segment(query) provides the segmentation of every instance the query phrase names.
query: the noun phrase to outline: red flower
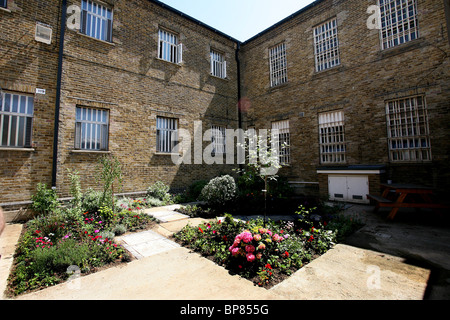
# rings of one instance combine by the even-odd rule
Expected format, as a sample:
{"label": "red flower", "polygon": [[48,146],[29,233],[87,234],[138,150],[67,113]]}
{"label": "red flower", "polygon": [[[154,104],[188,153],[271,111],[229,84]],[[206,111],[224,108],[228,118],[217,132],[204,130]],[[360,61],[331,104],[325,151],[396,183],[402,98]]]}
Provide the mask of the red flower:
{"label": "red flower", "polygon": [[198,228],[201,233],[203,233],[203,231],[200,227]]}
{"label": "red flower", "polygon": [[270,264],[266,264],[265,268],[269,269],[273,269],[272,268]]}

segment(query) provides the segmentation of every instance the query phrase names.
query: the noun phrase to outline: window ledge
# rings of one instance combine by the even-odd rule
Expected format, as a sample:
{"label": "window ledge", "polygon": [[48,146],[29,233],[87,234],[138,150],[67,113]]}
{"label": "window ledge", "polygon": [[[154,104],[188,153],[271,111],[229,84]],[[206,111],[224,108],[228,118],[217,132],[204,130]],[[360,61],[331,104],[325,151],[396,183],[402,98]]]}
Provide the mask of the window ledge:
{"label": "window ledge", "polygon": [[112,152],[110,151],[92,150],[70,150],[70,153],[81,154],[109,154]]}
{"label": "window ledge", "polygon": [[156,57],[156,60],[159,61],[166,63],[170,65],[181,67],[183,66],[184,62],[183,60],[181,63],[176,63],[166,60],[162,59],[158,57]]}
{"label": "window ledge", "polygon": [[33,148],[14,148],[4,147],[0,147],[0,151],[8,151],[25,152],[34,152],[37,151]]}
{"label": "window ledge", "polygon": [[90,39],[106,44],[111,46],[115,46],[115,44],[114,42],[110,42],[95,38],[80,32],[79,30],[72,30],[79,35],[87,38]]}
{"label": "window ledge", "polygon": [[216,76],[210,73],[209,75],[213,78],[222,80],[229,81],[229,78],[227,77],[224,78]]}
{"label": "window ledge", "polygon": [[11,13],[11,10],[10,10],[6,8],[0,7],[0,11],[7,12],[7,13]]}
{"label": "window ledge", "polygon": [[158,152],[154,152],[154,155],[163,156],[182,156],[182,153],[170,153]]}

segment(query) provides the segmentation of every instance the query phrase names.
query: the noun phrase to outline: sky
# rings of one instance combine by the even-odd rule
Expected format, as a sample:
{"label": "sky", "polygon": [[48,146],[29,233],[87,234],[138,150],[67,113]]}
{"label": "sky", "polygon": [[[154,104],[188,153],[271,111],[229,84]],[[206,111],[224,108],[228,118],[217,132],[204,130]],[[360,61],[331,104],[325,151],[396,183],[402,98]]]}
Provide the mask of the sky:
{"label": "sky", "polygon": [[216,0],[159,0],[162,2],[204,23],[242,42],[247,40],[264,30],[315,1],[313,0]]}

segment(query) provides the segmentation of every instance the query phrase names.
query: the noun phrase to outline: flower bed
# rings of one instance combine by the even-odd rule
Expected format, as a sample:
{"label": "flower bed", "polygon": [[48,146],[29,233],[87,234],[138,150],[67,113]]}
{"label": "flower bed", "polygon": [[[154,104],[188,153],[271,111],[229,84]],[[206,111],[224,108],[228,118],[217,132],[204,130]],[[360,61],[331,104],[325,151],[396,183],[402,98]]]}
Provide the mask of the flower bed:
{"label": "flower bed", "polygon": [[308,218],[312,211],[301,207],[299,212],[303,215],[296,221],[286,221],[276,222],[269,220],[265,227],[263,219],[251,220],[247,222],[236,220],[230,215],[226,215],[224,220],[215,220],[202,224],[197,227],[187,226],[173,236],[182,245],[200,253],[206,257],[223,266],[230,271],[252,281],[262,287],[269,288],[287,278],[293,273],[334,246],[339,234],[339,240],[344,238],[340,230],[354,230],[360,226],[357,222],[342,218],[330,221],[314,222]]}
{"label": "flower bed", "polygon": [[116,213],[105,207],[97,211],[91,212],[81,212],[74,208],[57,211],[48,215],[38,217],[26,223],[15,253],[14,265],[8,281],[8,295],[13,296],[52,286],[65,281],[69,278],[71,267],[76,267],[83,275],[91,273],[114,264],[129,261],[130,257],[126,250],[114,242],[114,236],[129,231],[134,231],[148,228],[155,223],[155,219],[150,216],[126,210]]}

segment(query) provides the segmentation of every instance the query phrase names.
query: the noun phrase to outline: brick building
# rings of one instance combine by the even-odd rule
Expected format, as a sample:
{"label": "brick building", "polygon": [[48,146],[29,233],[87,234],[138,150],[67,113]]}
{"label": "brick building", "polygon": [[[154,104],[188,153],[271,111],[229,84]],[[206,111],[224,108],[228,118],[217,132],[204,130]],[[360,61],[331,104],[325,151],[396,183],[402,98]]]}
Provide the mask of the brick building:
{"label": "brick building", "polygon": [[[174,164],[171,158],[171,137],[184,128],[193,138],[200,123],[203,131],[213,128],[220,132],[226,128],[280,129],[280,139],[290,145],[279,158],[285,165],[280,172],[302,193],[317,192],[340,199],[366,202],[365,192],[377,192],[378,182],[386,180],[422,183],[447,192],[450,188],[449,145],[449,6],[442,0],[363,1],[353,0],[319,0],[243,43],[155,0],[75,0],[31,1],[9,0],[0,2],[0,82],[3,106],[12,106],[0,111],[2,121],[0,155],[0,203],[28,201],[39,181],[54,185],[61,196],[68,196],[67,168],[80,171],[83,187],[98,186],[93,177],[98,157],[113,153],[124,165],[124,192],[143,191],[156,180],[163,180],[175,189],[185,187],[194,181],[230,172],[234,165]],[[368,6],[379,4],[380,31]],[[359,191],[346,196],[338,189],[344,184],[353,186]],[[220,155],[223,143],[216,139],[214,146]],[[203,147],[211,143],[206,136]]]}
{"label": "brick building", "polygon": [[[288,140],[290,146],[283,157],[287,164],[281,171],[301,192],[320,191],[322,196],[353,201],[367,202],[366,193],[379,193],[379,182],[388,180],[429,185],[443,192],[449,191],[450,171],[449,153],[450,123],[450,82],[448,25],[449,15],[448,1],[413,0],[403,1],[375,1],[345,0],[341,1],[317,1],[241,45],[242,94],[247,101],[246,125],[257,128],[283,128],[281,139]],[[380,30],[371,26],[376,23],[370,5],[380,4]]]}

